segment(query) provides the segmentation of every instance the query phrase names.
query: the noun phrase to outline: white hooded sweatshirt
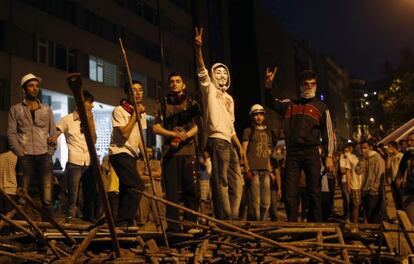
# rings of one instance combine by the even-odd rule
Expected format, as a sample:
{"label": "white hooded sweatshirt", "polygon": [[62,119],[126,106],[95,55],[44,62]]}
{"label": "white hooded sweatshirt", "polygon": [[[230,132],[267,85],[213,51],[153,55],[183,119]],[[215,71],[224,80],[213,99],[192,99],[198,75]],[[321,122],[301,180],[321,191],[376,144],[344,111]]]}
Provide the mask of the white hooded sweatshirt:
{"label": "white hooded sweatshirt", "polygon": [[[206,138],[219,138],[231,142],[231,138],[235,133],[234,123],[235,119],[234,112],[234,102],[232,97],[226,91],[230,86],[230,73],[226,65],[220,63],[216,63],[211,68],[211,79],[206,68],[205,67],[198,69],[198,76],[203,97],[204,128],[206,133]],[[219,87],[213,73],[217,67],[223,67],[227,70],[228,76],[228,80],[225,87]]]}

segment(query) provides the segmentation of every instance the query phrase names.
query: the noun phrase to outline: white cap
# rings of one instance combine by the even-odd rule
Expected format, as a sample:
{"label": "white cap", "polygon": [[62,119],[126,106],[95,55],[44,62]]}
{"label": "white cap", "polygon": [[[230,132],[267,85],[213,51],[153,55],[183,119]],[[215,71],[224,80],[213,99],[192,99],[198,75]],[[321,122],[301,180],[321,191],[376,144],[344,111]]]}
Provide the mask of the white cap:
{"label": "white cap", "polygon": [[21,82],[21,86],[23,89],[24,84],[29,81],[32,80],[37,80],[40,84],[42,80],[40,77],[38,77],[31,73],[29,73],[25,75],[21,78],[20,84]]}
{"label": "white cap", "polygon": [[266,112],[263,106],[259,104],[254,104],[251,108],[249,114],[251,115],[257,113],[262,113],[264,114]]}

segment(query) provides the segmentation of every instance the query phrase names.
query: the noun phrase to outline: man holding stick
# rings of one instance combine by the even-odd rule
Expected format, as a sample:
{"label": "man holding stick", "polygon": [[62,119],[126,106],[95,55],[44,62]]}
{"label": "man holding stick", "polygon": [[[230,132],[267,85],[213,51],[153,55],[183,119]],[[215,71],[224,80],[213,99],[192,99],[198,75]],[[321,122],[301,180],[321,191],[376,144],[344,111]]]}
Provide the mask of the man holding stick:
{"label": "man holding stick", "polygon": [[[144,185],[138,174],[136,163],[140,153],[144,152],[139,130],[137,124],[139,118],[143,124],[143,128],[146,128],[146,121],[145,108],[142,104],[143,94],[143,85],[138,81],[132,81],[132,99],[129,91],[129,87],[125,87],[124,93],[127,94],[127,99],[122,99],[120,105],[113,110],[112,119],[113,131],[111,137],[111,141],[109,149],[109,159],[115,171],[119,178],[119,199],[120,201],[118,214],[115,221],[117,226],[125,227],[132,225],[137,211],[141,196],[136,190],[144,191]],[[134,110],[135,101],[138,109]],[[138,112],[139,117],[135,113]]]}

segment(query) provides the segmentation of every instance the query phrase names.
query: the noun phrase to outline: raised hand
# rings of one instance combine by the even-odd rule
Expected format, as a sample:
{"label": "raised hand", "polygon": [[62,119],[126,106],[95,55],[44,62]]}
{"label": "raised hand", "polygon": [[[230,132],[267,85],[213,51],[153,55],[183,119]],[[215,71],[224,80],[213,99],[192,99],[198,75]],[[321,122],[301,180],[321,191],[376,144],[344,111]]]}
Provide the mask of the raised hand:
{"label": "raised hand", "polygon": [[200,47],[201,49],[202,45],[203,40],[202,42],[203,29],[202,27],[200,28],[195,27],[195,35],[194,42],[196,47]]}
{"label": "raised hand", "polygon": [[265,82],[265,88],[269,88],[269,90],[272,86],[274,78],[276,74],[278,68],[277,67],[276,65],[273,71],[268,70],[270,69],[268,68],[266,69]]}

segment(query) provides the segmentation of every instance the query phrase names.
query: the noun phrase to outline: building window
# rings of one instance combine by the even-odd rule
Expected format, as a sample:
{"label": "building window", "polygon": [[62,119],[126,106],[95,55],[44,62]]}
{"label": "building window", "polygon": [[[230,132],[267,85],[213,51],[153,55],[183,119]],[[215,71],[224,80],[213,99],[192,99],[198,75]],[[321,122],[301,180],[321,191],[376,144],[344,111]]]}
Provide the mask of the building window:
{"label": "building window", "polygon": [[48,42],[46,38],[39,36],[37,38],[37,62],[40,63],[47,64],[48,62]]}
{"label": "building window", "polygon": [[77,72],[78,69],[77,64],[78,66],[77,60],[78,62],[77,55],[78,54],[77,50],[73,49],[69,49],[67,53],[68,66],[67,70],[69,71],[67,72]]}
{"label": "building window", "polygon": [[156,99],[157,95],[157,83],[156,79],[149,77],[147,79],[146,96]]}
{"label": "building window", "polygon": [[103,60],[93,56],[89,56],[89,78],[92,80],[99,82],[103,82]]}
{"label": "building window", "polygon": [[4,21],[0,21],[0,50],[4,50],[5,46],[5,28]]}
{"label": "building window", "polygon": [[103,83],[106,85],[116,87],[118,86],[118,70],[116,65],[109,62],[103,60],[103,59],[93,56],[89,55],[89,78],[92,80]]}
{"label": "building window", "polygon": [[67,71],[67,49],[63,45],[57,44],[55,50],[55,62],[56,68]]}
{"label": "building window", "polygon": [[6,111],[7,110],[10,108],[10,87],[9,82],[5,79],[0,79],[0,110]]}

